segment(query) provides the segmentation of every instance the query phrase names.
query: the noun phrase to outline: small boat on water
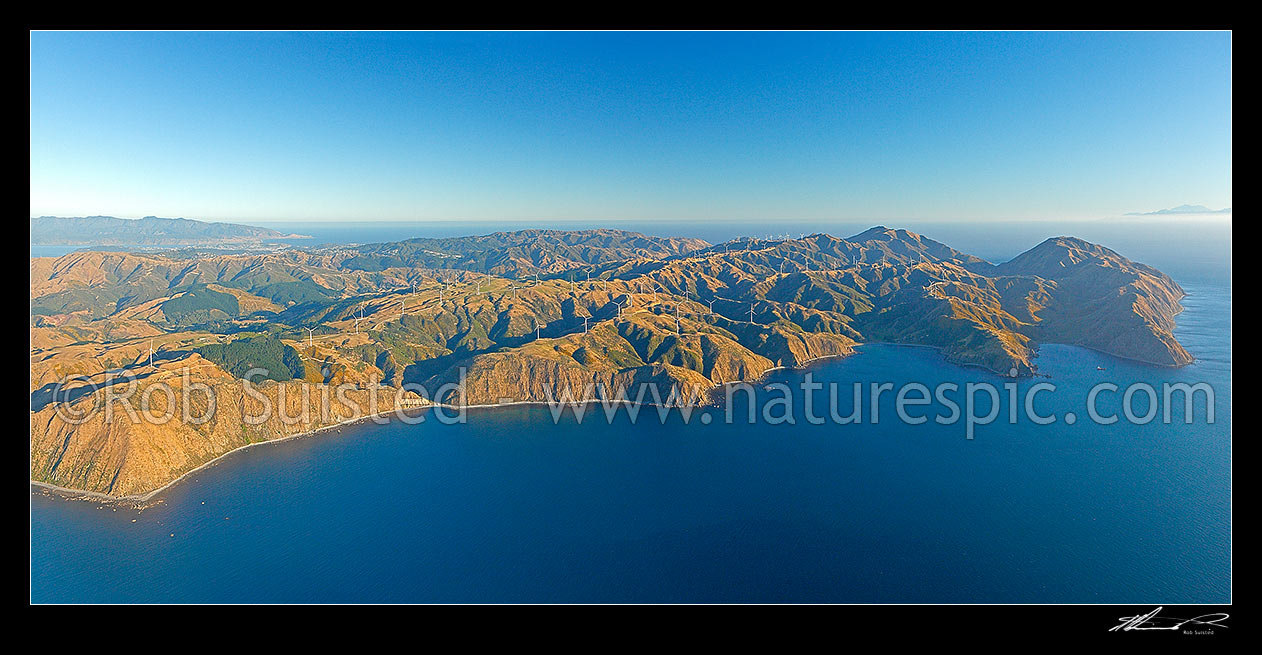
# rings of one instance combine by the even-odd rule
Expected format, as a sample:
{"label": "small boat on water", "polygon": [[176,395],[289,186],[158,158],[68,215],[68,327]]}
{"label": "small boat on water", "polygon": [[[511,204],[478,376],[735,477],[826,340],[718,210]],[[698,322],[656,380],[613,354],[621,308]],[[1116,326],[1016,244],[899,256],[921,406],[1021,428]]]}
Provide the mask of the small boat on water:
{"label": "small boat on water", "polygon": [[1097,366],[1096,369],[1098,371],[1103,371],[1107,370],[1105,368],[1101,366]]}

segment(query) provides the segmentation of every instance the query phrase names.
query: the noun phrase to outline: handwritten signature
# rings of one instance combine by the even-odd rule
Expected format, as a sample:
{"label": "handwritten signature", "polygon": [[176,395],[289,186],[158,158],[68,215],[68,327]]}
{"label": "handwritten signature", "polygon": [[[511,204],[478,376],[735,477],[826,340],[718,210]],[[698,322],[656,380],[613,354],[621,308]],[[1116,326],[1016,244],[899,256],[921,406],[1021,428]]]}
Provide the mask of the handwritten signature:
{"label": "handwritten signature", "polygon": [[1122,623],[1110,629],[1109,631],[1153,630],[1179,630],[1188,625],[1196,626],[1229,627],[1221,622],[1230,617],[1226,613],[1215,613],[1203,615],[1189,619],[1183,619],[1171,617],[1159,617],[1158,615],[1164,607],[1158,607],[1147,614],[1125,617],[1121,617]]}

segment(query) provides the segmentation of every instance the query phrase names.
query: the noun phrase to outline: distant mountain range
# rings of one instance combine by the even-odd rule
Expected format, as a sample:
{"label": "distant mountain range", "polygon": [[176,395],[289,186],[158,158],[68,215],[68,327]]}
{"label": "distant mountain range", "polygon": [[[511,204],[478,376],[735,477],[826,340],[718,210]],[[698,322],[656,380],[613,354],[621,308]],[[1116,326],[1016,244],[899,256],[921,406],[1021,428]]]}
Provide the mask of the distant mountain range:
{"label": "distant mountain range", "polygon": [[711,244],[700,239],[676,237],[657,237],[613,229],[574,231],[532,229],[458,238],[417,238],[398,242],[371,244],[355,247],[357,255],[340,263],[340,267],[348,270],[379,271],[397,267],[471,270],[504,276],[554,273],[588,265],[637,259],[662,259],[705,248]]}
{"label": "distant mountain range", "polygon": [[271,229],[239,224],[200,221],[183,218],[164,218],[149,216],[139,219],[126,219],[108,216],[72,217],[43,216],[30,219],[31,245],[68,245],[173,246],[196,245],[201,246],[248,243],[262,240],[299,236],[285,234]]}
{"label": "distant mountain range", "polygon": [[1217,210],[1214,210],[1202,205],[1193,205],[1184,204],[1175,207],[1148,212],[1130,212],[1125,215],[1130,216],[1180,215],[1199,214],[1231,214],[1232,210],[1230,207]]}

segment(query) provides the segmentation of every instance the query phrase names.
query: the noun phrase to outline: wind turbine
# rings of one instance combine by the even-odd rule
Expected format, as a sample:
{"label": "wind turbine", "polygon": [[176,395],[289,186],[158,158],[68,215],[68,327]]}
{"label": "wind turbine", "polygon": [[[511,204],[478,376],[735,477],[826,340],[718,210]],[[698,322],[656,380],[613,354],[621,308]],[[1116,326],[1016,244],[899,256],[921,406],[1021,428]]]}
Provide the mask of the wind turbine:
{"label": "wind turbine", "polygon": [[751,303],[749,312],[750,316],[750,323],[753,324],[754,322],[753,317],[754,319],[754,305],[755,304]]}
{"label": "wind turbine", "polygon": [[588,317],[584,316],[583,318],[584,322],[584,334],[588,334]]}
{"label": "wind turbine", "polygon": [[363,312],[362,306],[359,310],[359,316],[355,318],[355,329],[357,336],[359,333],[359,324],[363,319],[362,311]]}
{"label": "wind turbine", "polygon": [[711,299],[713,300],[708,301],[709,305],[710,314],[713,314],[713,305],[715,301],[715,300]]}
{"label": "wind turbine", "polygon": [[150,341],[149,354],[149,364],[152,368],[153,364],[153,354],[154,350],[153,345],[153,341],[152,337]]}
{"label": "wind turbine", "polygon": [[314,328],[306,328],[309,333],[309,348],[312,349],[314,356],[313,338]]}

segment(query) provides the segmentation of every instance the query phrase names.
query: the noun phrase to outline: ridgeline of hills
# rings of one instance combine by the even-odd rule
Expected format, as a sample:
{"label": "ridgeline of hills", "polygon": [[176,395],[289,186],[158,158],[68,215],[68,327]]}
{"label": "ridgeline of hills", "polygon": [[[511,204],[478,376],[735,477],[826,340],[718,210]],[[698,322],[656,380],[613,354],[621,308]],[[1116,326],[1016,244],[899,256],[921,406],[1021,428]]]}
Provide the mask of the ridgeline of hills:
{"label": "ridgeline of hills", "polygon": [[44,216],[30,219],[30,245],[172,246],[183,245],[239,245],[245,243],[255,243],[265,239],[294,238],[299,235],[289,235],[270,229],[238,224],[200,221],[182,218],[162,218],[150,216],[139,219],[127,219],[105,216],[77,217],[61,217]]}
{"label": "ridgeline of hills", "polygon": [[[220,455],[250,443],[292,435],[335,423],[343,414],[243,428],[242,372],[265,362],[270,374],[263,392],[291,403],[305,387],[350,383],[362,401],[375,396],[384,412],[401,385],[415,382],[432,391],[466,373],[464,398],[449,394],[435,400],[483,404],[581,396],[588,385],[610,390],[655,382],[664,400],[672,389],[708,389],[723,383],[758,379],[775,366],[799,366],[819,357],[850,355],[858,343],[879,341],[935,346],[952,362],[1025,375],[1033,373],[1038,342],[1071,343],[1158,365],[1183,365],[1193,360],[1171,333],[1184,291],[1165,274],[1097,245],[1069,237],[1052,238],[998,266],[908,231],[877,227],[845,239],[819,234],[786,240],[743,240],[714,245],[694,239],[661,238],[614,230],[561,231],[531,230],[453,239],[421,239],[353,247],[194,257],[87,251],[31,260],[32,349],[32,480],[116,496],[141,495]],[[85,381],[103,383],[125,369],[147,384],[188,379],[215,387],[222,411],[206,424],[137,425],[122,414],[72,425],[58,416],[58,403],[84,407],[98,398]]]}
{"label": "ridgeline of hills", "polygon": [[461,269],[506,276],[554,273],[573,269],[580,265],[601,264],[639,258],[661,259],[701,249],[710,244],[698,239],[653,237],[625,231],[600,229],[583,231],[527,230],[495,233],[483,236],[438,239],[421,238],[392,243],[367,245],[357,248],[353,257],[340,261],[341,269],[379,271],[391,268]]}

